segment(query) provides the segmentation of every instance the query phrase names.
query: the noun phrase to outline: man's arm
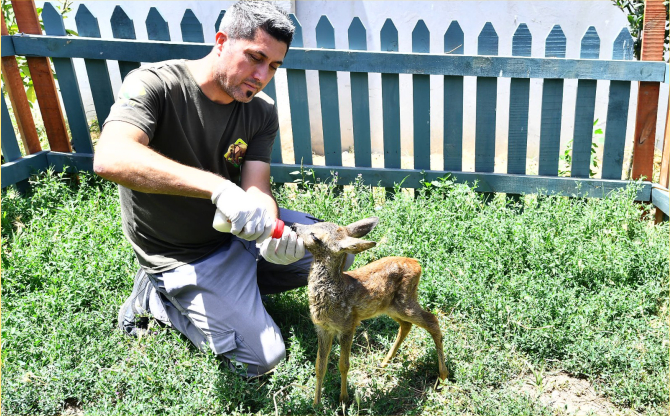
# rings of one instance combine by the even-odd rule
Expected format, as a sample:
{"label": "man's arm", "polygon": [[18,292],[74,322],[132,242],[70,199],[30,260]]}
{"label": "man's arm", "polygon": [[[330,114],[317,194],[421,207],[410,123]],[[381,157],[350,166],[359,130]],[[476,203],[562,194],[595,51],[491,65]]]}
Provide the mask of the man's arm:
{"label": "man's arm", "polygon": [[[119,121],[110,121],[105,126],[96,147],[94,159],[94,172],[100,176],[134,190],[149,193],[155,193],[176,195],[201,198],[211,198],[213,192],[225,179],[213,173],[201,170],[178,163],[156,152],[148,147],[149,138],[143,131],[131,124]],[[268,190],[269,188],[269,164],[268,166]]]}
{"label": "man's arm", "polygon": [[275,218],[279,218],[279,210],[276,202],[272,194],[270,183],[270,164],[262,161],[246,161],[243,166],[241,177],[241,188],[260,202],[265,208],[269,214]]}

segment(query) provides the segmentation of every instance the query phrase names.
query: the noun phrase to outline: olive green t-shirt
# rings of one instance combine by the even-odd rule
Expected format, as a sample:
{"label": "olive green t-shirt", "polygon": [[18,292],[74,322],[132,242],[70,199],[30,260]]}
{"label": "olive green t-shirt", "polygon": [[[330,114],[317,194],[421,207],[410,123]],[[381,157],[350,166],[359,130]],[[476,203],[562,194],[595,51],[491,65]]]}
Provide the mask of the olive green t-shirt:
{"label": "olive green t-shirt", "polygon": [[[277,111],[273,101],[261,92],[248,103],[234,101],[229,104],[219,104],[207,98],[195,81],[183,60],[172,60],[140,68],[128,74],[106,121],[124,121],[139,128],[149,136],[149,147],[161,154],[182,164],[218,174],[239,184],[241,166],[248,160],[270,162],[271,150],[278,128]],[[216,207],[207,199],[145,193],[119,186],[123,230],[133,247],[141,265],[150,273],[159,273],[199,259],[212,252],[229,240],[230,234],[218,232],[211,227]]]}

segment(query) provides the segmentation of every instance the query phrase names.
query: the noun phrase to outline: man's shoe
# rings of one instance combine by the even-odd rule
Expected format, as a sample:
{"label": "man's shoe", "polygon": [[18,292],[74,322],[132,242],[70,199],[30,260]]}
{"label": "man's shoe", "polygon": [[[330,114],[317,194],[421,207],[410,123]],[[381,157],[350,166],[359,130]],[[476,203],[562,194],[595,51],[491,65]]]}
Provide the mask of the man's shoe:
{"label": "man's shoe", "polygon": [[150,281],[143,269],[140,269],[135,276],[133,289],[129,298],[124,302],[119,311],[118,320],[118,325],[120,329],[130,336],[136,336],[145,334],[147,330],[150,312],[149,307],[149,298],[152,286]]}

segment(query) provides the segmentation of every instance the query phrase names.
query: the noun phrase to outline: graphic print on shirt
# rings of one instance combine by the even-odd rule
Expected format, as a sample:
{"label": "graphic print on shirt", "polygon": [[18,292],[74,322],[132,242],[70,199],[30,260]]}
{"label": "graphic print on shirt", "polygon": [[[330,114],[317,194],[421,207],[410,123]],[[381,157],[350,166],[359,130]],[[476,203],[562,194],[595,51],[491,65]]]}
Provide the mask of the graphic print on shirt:
{"label": "graphic print on shirt", "polygon": [[120,91],[119,90],[118,100],[121,105],[125,107],[134,107],[135,105],[134,99],[142,96],[146,95],[146,91],[143,83],[133,79],[134,80],[129,80],[123,84]]}
{"label": "graphic print on shirt", "polygon": [[231,163],[234,167],[238,168],[242,163],[247,150],[247,144],[242,138],[238,138],[236,142],[230,145],[228,150],[224,157],[227,161]]}

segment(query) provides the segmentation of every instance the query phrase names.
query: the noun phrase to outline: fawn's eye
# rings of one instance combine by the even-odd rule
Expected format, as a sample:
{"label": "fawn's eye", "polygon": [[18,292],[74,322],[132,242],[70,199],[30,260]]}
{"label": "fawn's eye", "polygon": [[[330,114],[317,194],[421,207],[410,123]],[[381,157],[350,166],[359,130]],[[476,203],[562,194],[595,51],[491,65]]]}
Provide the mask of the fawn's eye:
{"label": "fawn's eye", "polygon": [[320,244],[323,242],[317,237],[316,236],[312,231],[310,234],[310,235],[313,240],[314,241]]}

